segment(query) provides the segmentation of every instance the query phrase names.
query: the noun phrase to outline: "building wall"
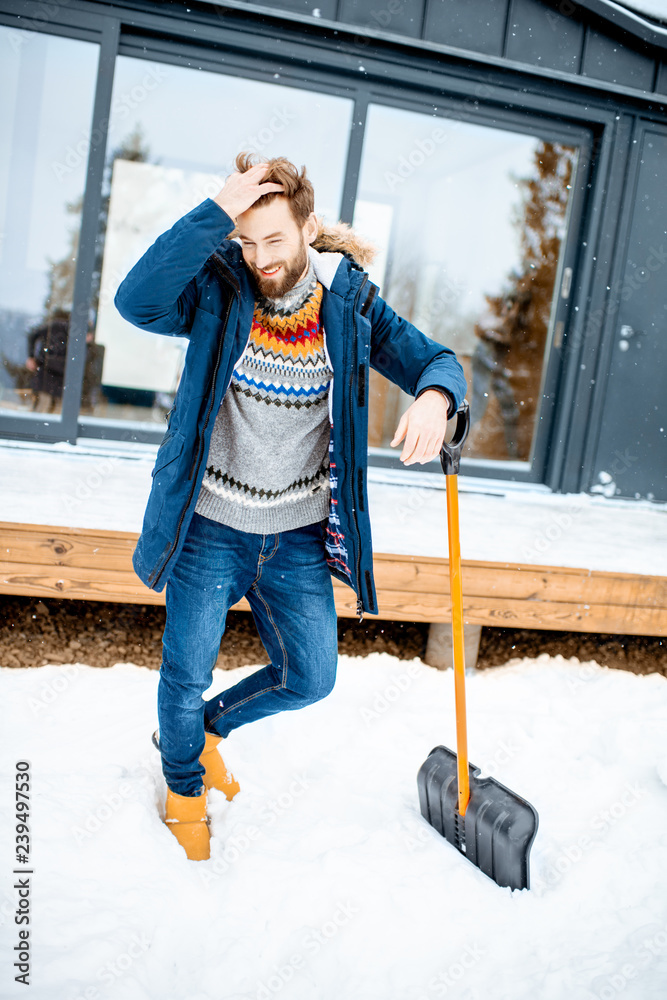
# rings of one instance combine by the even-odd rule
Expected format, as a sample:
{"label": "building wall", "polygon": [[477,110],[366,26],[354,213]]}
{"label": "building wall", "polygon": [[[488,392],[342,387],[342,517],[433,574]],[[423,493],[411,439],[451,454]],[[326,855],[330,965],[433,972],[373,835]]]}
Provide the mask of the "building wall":
{"label": "building wall", "polygon": [[[657,25],[642,38],[627,29],[637,20],[630,17],[617,19],[617,24],[606,20],[570,0],[411,0],[291,0],[281,3],[264,0],[259,6],[293,12],[303,17],[325,19],[367,31],[377,36],[414,40],[477,54],[515,64],[520,64],[663,95],[667,95],[667,60],[665,56],[665,29]],[[656,44],[646,44],[650,36]]]}
{"label": "building wall", "polygon": [[[662,307],[660,270],[646,265],[664,210],[660,190],[643,165],[642,150],[653,174],[665,167],[662,140],[667,111],[659,96],[667,81],[658,31],[648,42],[570,2],[410,0],[264,4],[158,4],[144,0],[43,6],[4,0],[0,17],[17,106],[4,180],[4,273],[17,269],[17,283],[8,278],[7,302],[23,280],[35,281],[33,327],[19,310],[0,309],[1,349],[14,367],[1,373],[0,434],[16,438],[77,441],[87,437],[158,441],[177,386],[183,347],[147,344],[119,323],[111,304],[114,288],[134,258],[184,211],[224,179],[232,148],[204,149],[202,126],[220,113],[221,130],[265,156],[291,150],[313,169],[326,213],[365,228],[383,251],[372,275],[393,307],[435,338],[456,348],[469,378],[475,425],[463,470],[466,475],[562,490],[665,500],[660,380],[664,347],[652,315]],[[31,408],[28,375],[22,405],[17,383],[33,330],[58,307],[71,321],[56,403],[43,413]],[[372,373],[371,462],[401,468],[387,444],[408,399]],[[63,122],[50,154],[37,126],[48,92]],[[58,206],[56,247],[33,266],[50,197]],[[650,426],[641,407],[628,405],[622,363],[638,371]],[[647,296],[626,293],[648,275],[652,306],[648,316],[635,313]],[[653,229],[642,224],[637,198],[651,213]],[[46,74],[40,94],[33,87],[37,68]],[[640,331],[634,340],[620,337],[620,326]],[[84,74],[68,98],[76,65]],[[200,95],[182,112],[190,87]],[[68,44],[78,46],[76,58],[63,55]]]}

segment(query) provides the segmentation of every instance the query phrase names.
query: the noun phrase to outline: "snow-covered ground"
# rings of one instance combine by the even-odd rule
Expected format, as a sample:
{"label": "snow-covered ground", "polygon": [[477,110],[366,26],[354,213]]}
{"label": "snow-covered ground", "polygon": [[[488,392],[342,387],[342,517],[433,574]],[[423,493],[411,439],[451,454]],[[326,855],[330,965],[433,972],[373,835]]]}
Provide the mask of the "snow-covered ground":
{"label": "snow-covered ground", "polygon": [[[238,729],[225,744],[225,757],[242,788],[230,804],[215,790],[209,794],[213,854],[208,862],[190,862],[161,820],[166,786],[149,736],[156,725],[157,672],[123,663],[104,670],[78,665],[0,670],[3,746],[1,810],[3,854],[0,996],[52,1000],[428,1000],[444,996],[458,1000],[665,1000],[667,984],[667,680],[546,656],[468,675],[470,759],[535,805],[541,818],[531,862],[532,889],[516,892],[500,888],[445,842],[419,815],[416,775],[428,752],[439,743],[455,748],[452,674],[379,654],[357,659],[341,657],[336,690],[322,703]],[[31,982],[29,990],[14,982],[13,949],[18,942],[14,877],[14,762],[29,760],[32,775],[30,909]],[[216,689],[226,687],[254,668],[215,674]]]}

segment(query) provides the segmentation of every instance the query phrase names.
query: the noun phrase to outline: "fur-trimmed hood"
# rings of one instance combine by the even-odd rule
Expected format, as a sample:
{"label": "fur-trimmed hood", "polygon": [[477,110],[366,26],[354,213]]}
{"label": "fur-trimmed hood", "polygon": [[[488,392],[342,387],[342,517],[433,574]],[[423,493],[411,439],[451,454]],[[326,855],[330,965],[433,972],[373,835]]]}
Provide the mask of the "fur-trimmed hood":
{"label": "fur-trimmed hood", "polygon": [[318,217],[318,230],[317,235],[312,245],[314,249],[322,253],[341,253],[350,258],[362,268],[367,268],[377,256],[378,248],[365,238],[361,236],[347,224],[341,222],[333,224],[326,224],[322,218]]}

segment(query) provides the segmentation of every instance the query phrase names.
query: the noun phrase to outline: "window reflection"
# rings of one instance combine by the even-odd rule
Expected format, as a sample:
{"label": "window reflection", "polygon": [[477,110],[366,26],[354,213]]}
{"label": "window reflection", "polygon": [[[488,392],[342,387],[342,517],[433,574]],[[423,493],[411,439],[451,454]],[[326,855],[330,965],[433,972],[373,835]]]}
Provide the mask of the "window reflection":
{"label": "window reflection", "polygon": [[33,32],[16,32],[0,26],[0,229],[0,412],[60,412],[81,214],[97,68],[98,48],[95,44]]}
{"label": "window reflection", "polygon": [[[383,250],[372,274],[391,306],[437,341],[454,349],[466,370],[473,426],[465,454],[472,458],[529,461],[541,396],[541,384],[549,336],[555,280],[565,231],[576,150],[527,135],[376,105],[370,107],[354,224]],[[401,413],[412,400],[376,373],[371,374],[370,446],[387,447]]]}
{"label": "window reflection", "polygon": [[120,56],[115,69],[109,146],[103,195],[93,307],[96,314],[95,342],[104,349],[98,397],[88,406],[89,420],[162,423],[177,390],[187,339],[157,336],[140,330],[122,319],[112,303],[120,281],[156,238],[193,207],[219,192],[238,152],[244,149],[268,156],[285,155],[297,164],[306,164],[317,193],[317,211],[331,220],[338,220],[353,102],[283,85],[278,74],[272,84]]}

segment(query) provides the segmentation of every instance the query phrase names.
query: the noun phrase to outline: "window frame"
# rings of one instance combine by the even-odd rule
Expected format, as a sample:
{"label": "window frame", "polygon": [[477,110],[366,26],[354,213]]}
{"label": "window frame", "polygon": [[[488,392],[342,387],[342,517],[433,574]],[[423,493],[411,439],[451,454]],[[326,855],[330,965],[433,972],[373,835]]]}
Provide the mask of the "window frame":
{"label": "window frame", "polygon": [[[91,225],[99,211],[100,196],[96,198],[96,189],[91,180],[96,174],[97,161],[104,155],[104,144],[91,142],[87,162],[78,245],[71,318],[68,336],[68,352],[63,382],[62,407],[59,415],[0,414],[0,438],[48,442],[66,441],[75,445],[77,434],[77,422],[84,371],[88,309],[93,259],[92,249],[96,235]],[[74,12],[58,8],[58,22],[48,20],[16,24],[7,12],[0,13],[0,25],[22,33],[36,32],[43,35],[51,35],[98,44],[98,64],[89,135],[94,134],[101,120],[101,112],[105,105],[105,85],[108,79],[108,61],[111,54],[114,61],[118,26],[112,20],[94,15],[75,16]],[[75,393],[78,383],[78,399]]]}
{"label": "window frame", "polygon": [[[549,328],[547,333],[541,382],[542,401],[536,412],[530,459],[526,461],[462,458],[461,474],[476,478],[528,483],[545,483],[550,438],[554,424],[557,390],[561,375],[563,346],[570,316],[583,214],[594,135],[591,128],[566,122],[555,122],[540,116],[511,112],[499,119],[490,108],[480,107],[474,118],[464,102],[445,96],[438,96],[439,105],[428,104],[397,91],[387,87],[381,89],[369,88],[365,105],[364,132],[370,106],[379,104],[450,120],[458,120],[519,133],[537,138],[575,146],[579,152],[567,212],[566,229],[555,279]],[[398,470],[403,467],[397,455],[386,448],[369,448],[369,465]],[[573,279],[566,300],[561,296],[564,268],[571,268]],[[436,460],[422,467],[422,472],[441,473],[440,462]],[[553,341],[558,322],[564,324],[559,332],[559,345],[554,347]],[[358,179],[361,166],[361,156],[356,174]]]}
{"label": "window frame", "polygon": [[[525,86],[528,74],[481,65],[429,53],[398,50],[395,44],[378,42],[375,50],[364,49],[352,30],[341,25],[340,42],[333,46],[304,23],[287,26],[259,22],[250,14],[194,12],[192,20],[171,12],[82,1],[75,9],[58,8],[57,21],[33,25],[37,30],[100,43],[100,55],[91,129],[106,132],[117,54],[186,65],[193,57],[204,69],[262,80],[279,70],[283,84],[304,87],[353,99],[355,104],[341,204],[340,219],[350,222],[352,218],[369,103],[383,103],[422,112],[436,101],[466,120],[578,145],[580,151],[560,268],[573,267],[573,278],[561,348],[545,350],[544,388],[548,401],[538,417],[531,464],[464,458],[461,473],[477,481],[509,481],[560,489],[566,442],[576,448],[585,431],[569,427],[567,411],[574,397],[581,343],[578,332],[591,283],[599,298],[601,278],[580,245],[587,237],[591,247],[606,219],[603,212],[591,220],[590,211],[605,207],[599,170],[594,185],[588,182],[596,142],[600,153],[608,156],[616,135],[614,110],[604,97],[577,85],[534,79],[530,89]],[[91,439],[159,444],[165,429],[137,431],[117,421],[91,428],[79,414],[84,363],[85,325],[91,298],[94,242],[97,232],[107,142],[91,145],[83,206],[73,312],[70,344],[76,348],[68,358],[60,420],[44,420],[38,434],[25,416],[0,418],[0,437],[76,443]],[[388,449],[369,449],[369,467],[399,470],[408,482],[411,474]],[[20,11],[23,4],[8,2],[0,16],[0,23],[16,27],[9,10]],[[420,468],[423,473],[440,473],[439,462]],[[552,311],[552,331],[564,307],[559,299],[557,315]],[[204,38],[200,24],[208,25]],[[473,88],[478,98],[469,100]]]}

